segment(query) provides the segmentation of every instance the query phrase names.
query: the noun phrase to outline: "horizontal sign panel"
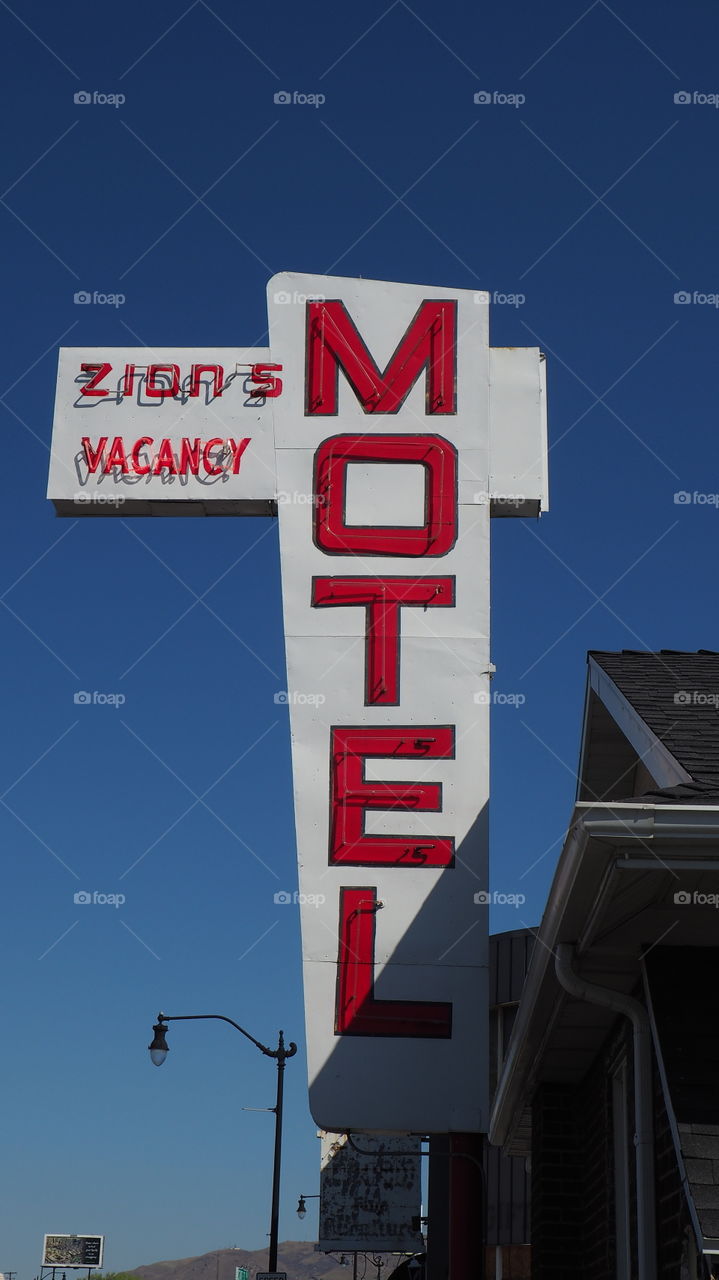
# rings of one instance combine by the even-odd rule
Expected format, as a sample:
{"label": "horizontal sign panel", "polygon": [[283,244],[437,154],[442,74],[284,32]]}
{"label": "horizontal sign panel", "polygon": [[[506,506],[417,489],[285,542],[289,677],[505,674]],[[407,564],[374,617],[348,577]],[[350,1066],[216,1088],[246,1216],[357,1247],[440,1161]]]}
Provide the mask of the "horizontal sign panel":
{"label": "horizontal sign panel", "polygon": [[222,515],[273,514],[276,493],[271,403],[282,390],[281,377],[266,348],[63,348],[60,352],[48,494],[60,514],[85,515]]}

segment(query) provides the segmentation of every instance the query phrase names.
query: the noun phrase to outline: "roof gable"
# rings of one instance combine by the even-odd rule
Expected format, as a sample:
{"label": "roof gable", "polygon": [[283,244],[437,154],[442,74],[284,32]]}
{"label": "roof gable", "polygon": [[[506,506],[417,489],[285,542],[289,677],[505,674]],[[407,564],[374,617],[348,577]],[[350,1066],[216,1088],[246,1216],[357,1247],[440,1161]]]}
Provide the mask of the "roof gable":
{"label": "roof gable", "polygon": [[680,803],[719,798],[719,654],[709,651],[683,652],[653,651],[589,652],[589,682],[580,765],[578,799],[618,801],[641,797],[652,802]]}

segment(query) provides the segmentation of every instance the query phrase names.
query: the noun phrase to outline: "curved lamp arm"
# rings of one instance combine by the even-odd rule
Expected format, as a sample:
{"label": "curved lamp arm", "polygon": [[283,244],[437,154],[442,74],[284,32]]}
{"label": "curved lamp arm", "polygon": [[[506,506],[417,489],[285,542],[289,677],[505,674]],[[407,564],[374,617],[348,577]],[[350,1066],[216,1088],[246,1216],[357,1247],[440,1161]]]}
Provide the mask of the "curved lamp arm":
{"label": "curved lamp arm", "polygon": [[223,1015],[210,1014],[206,1015],[167,1015],[161,1012],[158,1015],[158,1025],[173,1020],[221,1020],[230,1024],[254,1044],[265,1055],[282,1061],[295,1055],[297,1051],[297,1046],[294,1042],[290,1042],[289,1046],[285,1049],[283,1031],[279,1032],[278,1048],[273,1050],[263,1044],[253,1036],[245,1029],[232,1019]]}

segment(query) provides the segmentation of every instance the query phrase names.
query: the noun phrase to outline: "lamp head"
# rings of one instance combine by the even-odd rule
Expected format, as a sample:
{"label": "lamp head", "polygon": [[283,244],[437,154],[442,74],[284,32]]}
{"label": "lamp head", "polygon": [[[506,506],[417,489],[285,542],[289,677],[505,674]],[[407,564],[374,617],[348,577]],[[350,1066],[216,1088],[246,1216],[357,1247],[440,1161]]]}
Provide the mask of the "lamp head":
{"label": "lamp head", "polygon": [[162,1019],[162,1015],[158,1015],[158,1021],[153,1027],[154,1037],[149,1048],[152,1063],[157,1066],[162,1065],[165,1061],[169,1048],[166,1041],[166,1035],[167,1027]]}

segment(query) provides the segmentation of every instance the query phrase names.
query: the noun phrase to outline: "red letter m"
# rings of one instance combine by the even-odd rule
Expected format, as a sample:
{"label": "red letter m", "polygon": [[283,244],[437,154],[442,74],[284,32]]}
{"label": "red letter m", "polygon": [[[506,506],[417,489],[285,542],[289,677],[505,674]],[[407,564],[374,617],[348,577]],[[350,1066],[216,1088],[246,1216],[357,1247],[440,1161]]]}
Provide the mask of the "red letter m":
{"label": "red letter m", "polygon": [[379,369],[341,300],[311,301],[307,306],[307,339],[306,416],[332,416],[338,413],[338,375],[340,366],[366,413],[397,413],[422,371],[426,370],[426,414],[454,414],[456,410],[456,303],[451,300],[426,300],[422,302],[384,370]]}

